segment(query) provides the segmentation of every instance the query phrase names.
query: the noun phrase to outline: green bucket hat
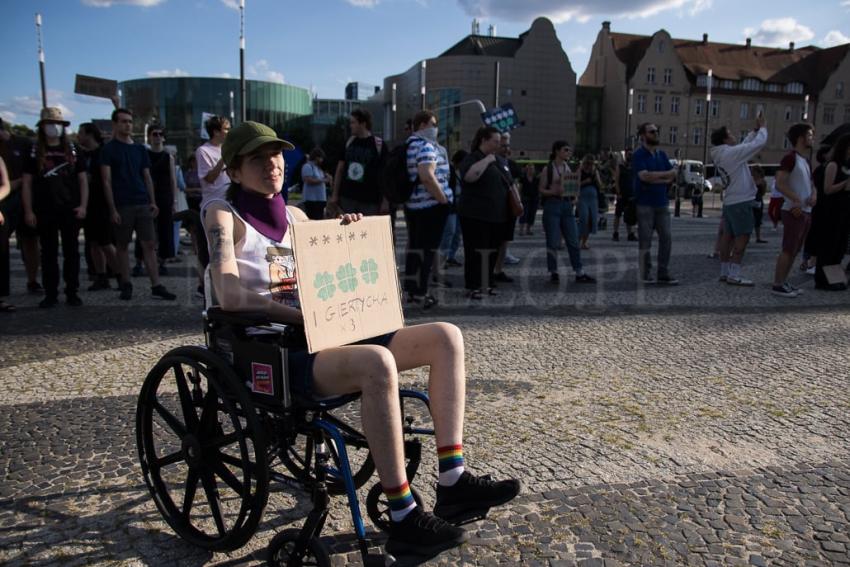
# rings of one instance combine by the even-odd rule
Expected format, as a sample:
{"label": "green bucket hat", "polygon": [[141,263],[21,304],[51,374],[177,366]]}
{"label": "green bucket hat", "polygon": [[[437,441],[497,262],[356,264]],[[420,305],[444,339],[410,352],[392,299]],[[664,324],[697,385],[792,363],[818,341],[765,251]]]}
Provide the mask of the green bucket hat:
{"label": "green bucket hat", "polygon": [[249,154],[264,145],[272,143],[278,144],[282,150],[291,150],[295,148],[293,144],[277,137],[276,132],[271,128],[263,124],[251,121],[245,121],[235,128],[231,129],[227,135],[222,145],[222,156],[226,165],[230,165],[236,156]]}

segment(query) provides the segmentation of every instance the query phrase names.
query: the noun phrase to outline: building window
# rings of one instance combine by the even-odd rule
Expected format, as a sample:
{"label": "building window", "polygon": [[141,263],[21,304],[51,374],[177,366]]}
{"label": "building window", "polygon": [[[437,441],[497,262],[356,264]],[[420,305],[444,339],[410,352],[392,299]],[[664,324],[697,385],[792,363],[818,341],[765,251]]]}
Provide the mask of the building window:
{"label": "building window", "polygon": [[764,105],[765,104],[759,103],[756,106],[755,115],[757,118],[760,114],[764,116],[765,112]]}
{"label": "building window", "polygon": [[662,39],[658,41],[658,51],[659,53],[663,53],[666,46],[666,41]]}
{"label": "building window", "polygon": [[762,91],[762,83],[758,79],[752,78],[747,78],[742,81],[741,85],[741,89],[749,91]]}
{"label": "building window", "polygon": [[711,117],[715,118],[719,116],[719,112],[720,102],[719,100],[712,100],[711,103]]}
{"label": "building window", "polygon": [[506,96],[508,97],[512,97],[513,93],[513,92],[512,88],[507,88],[505,92]]}
{"label": "building window", "polygon": [[692,132],[693,136],[693,145],[698,146],[702,143],[701,142],[702,131],[700,127],[694,127]]}
{"label": "building window", "polygon": [[637,111],[640,113],[645,113],[646,111],[646,96],[642,94],[639,94],[638,97]]}
{"label": "building window", "polygon": [[835,106],[830,105],[828,106],[824,106],[823,113],[823,123],[826,125],[830,125],[834,123],[835,119]]}
{"label": "building window", "polygon": [[742,119],[747,119],[749,116],[749,107],[748,103],[741,103],[739,117]]}
{"label": "building window", "polygon": [[669,137],[669,144],[672,145],[676,145],[677,143],[678,127],[676,126],[671,126],[669,130],[668,139]]}
{"label": "building window", "polygon": [[843,98],[844,90],[844,82],[839,80],[836,84],[835,91],[835,97],[838,98]]}
{"label": "building window", "polygon": [[665,68],[664,71],[664,78],[663,80],[665,85],[669,85],[672,84],[672,69],[670,68]]}
{"label": "building window", "polygon": [[527,91],[524,89],[522,89],[521,92],[521,96],[525,96],[527,95]]}
{"label": "building window", "polygon": [[658,95],[655,96],[655,101],[654,110],[656,114],[662,114],[663,96],[659,95]]}
{"label": "building window", "polygon": [[783,136],[783,150],[786,150],[790,148],[790,143],[787,137],[788,136]]}
{"label": "building window", "polygon": [[736,81],[725,79],[723,80],[722,80],[720,84],[720,88],[727,89],[735,89],[736,87]]}
{"label": "building window", "polygon": [[671,97],[671,114],[678,114],[679,112],[680,101],[680,97],[676,96],[672,96],[674,97]]}
{"label": "building window", "polygon": [[771,92],[776,93],[781,92],[781,85],[780,85],[776,83],[767,83],[766,88],[767,92]]}
{"label": "building window", "polygon": [[698,87],[706,87],[707,85],[707,75],[703,74],[703,75],[698,75],[696,83]]}
{"label": "building window", "polygon": [[792,110],[791,106],[786,106],[785,109],[784,117],[785,121],[790,121],[792,116]]}
{"label": "building window", "polygon": [[698,115],[702,115],[703,109],[703,100],[698,98],[695,102],[695,115],[700,116]]}
{"label": "building window", "polygon": [[655,83],[655,68],[653,67],[648,67],[647,72],[647,81],[650,85]]}
{"label": "building window", "polygon": [[803,94],[803,84],[799,82],[793,82],[789,83],[785,86],[785,92],[789,94]]}

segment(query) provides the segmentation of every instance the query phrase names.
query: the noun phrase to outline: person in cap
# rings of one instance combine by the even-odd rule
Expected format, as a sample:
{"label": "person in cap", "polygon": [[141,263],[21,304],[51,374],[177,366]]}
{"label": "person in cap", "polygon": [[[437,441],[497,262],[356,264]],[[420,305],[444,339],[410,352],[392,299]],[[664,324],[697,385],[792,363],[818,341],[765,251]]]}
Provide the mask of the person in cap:
{"label": "person in cap", "polygon": [[[387,552],[433,554],[458,545],[467,538],[464,530],[452,524],[512,499],[520,492],[518,480],[497,481],[474,476],[465,470],[462,443],[465,385],[463,338],[458,328],[446,323],[426,323],[348,345],[309,354],[306,350],[289,349],[288,356],[290,387],[297,395],[323,397],[361,392],[361,420],[392,515]],[[294,148],[268,127],[248,120],[230,131],[221,150],[232,182],[224,199],[211,200],[206,206],[205,223],[210,250],[208,305],[217,305],[227,311],[264,311],[274,322],[303,327],[289,224],[309,221],[300,209],[286,206],[281,195],[284,176],[284,161],[280,151]],[[398,372],[430,365],[429,389],[440,471],[434,513],[425,512],[413,499],[405,472],[398,388]],[[347,214],[336,217],[344,224],[360,221],[362,214]]]}
{"label": "person in cap", "polygon": [[54,107],[42,108],[40,120],[37,125],[37,139],[25,164],[22,180],[22,197],[25,223],[29,226],[37,229],[40,243],[43,280],[45,295],[39,306],[43,308],[54,307],[58,302],[59,270],[59,238],[61,234],[63,262],[62,276],[64,280],[66,301],[69,306],[79,306],[83,303],[78,295],[80,259],[78,238],[81,222],[85,218],[88,198],[88,187],[84,164],[78,157],[76,147],[68,140],[66,129],[70,123],[63,118],[61,109]]}

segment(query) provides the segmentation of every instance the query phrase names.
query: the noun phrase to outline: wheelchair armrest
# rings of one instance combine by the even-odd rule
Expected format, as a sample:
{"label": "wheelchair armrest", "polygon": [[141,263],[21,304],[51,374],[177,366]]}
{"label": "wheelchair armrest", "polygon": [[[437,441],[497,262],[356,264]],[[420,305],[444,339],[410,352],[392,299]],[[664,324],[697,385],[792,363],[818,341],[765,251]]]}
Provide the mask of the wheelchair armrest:
{"label": "wheelchair armrest", "polygon": [[270,321],[268,315],[262,312],[245,312],[225,311],[218,307],[209,307],[205,313],[206,319],[210,322],[215,322],[228,325],[243,327],[249,327],[269,325]]}

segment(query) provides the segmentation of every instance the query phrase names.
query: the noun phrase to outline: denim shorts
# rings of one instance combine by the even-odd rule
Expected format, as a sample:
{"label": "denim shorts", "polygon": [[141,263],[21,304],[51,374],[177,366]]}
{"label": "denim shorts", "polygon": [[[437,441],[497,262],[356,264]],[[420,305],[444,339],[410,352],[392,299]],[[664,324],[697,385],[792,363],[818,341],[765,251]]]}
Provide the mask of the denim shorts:
{"label": "denim shorts", "polygon": [[[313,390],[313,368],[315,359],[319,352],[311,354],[305,349],[289,351],[288,355],[289,377],[290,391],[294,394],[307,398],[312,398],[315,394]],[[387,347],[394,338],[396,331],[382,335],[366,339],[352,344],[353,345],[374,345]]]}

